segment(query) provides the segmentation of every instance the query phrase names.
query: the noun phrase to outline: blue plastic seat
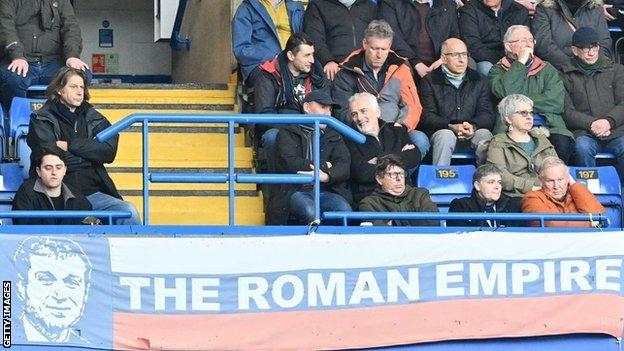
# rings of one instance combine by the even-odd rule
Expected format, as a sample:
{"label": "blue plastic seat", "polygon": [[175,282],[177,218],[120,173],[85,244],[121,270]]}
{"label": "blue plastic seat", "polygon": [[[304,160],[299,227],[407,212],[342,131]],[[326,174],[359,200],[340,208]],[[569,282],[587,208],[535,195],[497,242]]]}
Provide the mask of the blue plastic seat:
{"label": "blue plastic seat", "polygon": [[441,212],[447,212],[451,201],[456,198],[468,196],[471,194],[473,188],[472,181],[472,177],[475,171],[475,165],[460,165],[442,166],[420,165],[418,175],[417,186],[428,189],[431,195],[432,200],[437,204]]}
{"label": "blue plastic seat", "polygon": [[[20,167],[17,163],[0,163],[0,170],[1,179],[0,184],[0,211],[9,211],[11,210],[16,191],[18,190],[24,179]],[[6,225],[12,223],[11,219],[1,219],[1,224]]]}
{"label": "blue plastic seat", "polygon": [[623,213],[622,208],[623,204],[622,199],[622,191],[619,177],[614,167],[610,166],[602,167],[569,167],[570,174],[578,181],[584,183],[587,187],[597,198],[606,210],[606,214],[610,221],[609,227],[614,227],[621,228],[623,223],[622,218]]}
{"label": "blue plastic seat", "polygon": [[28,134],[30,116],[32,112],[40,108],[46,101],[42,99],[32,99],[17,97],[13,98],[9,113],[10,127],[10,136],[15,144],[14,156],[19,159],[19,164],[22,168],[22,172],[24,179],[28,178],[28,174],[30,166],[30,157],[31,151],[26,142],[26,137]]}

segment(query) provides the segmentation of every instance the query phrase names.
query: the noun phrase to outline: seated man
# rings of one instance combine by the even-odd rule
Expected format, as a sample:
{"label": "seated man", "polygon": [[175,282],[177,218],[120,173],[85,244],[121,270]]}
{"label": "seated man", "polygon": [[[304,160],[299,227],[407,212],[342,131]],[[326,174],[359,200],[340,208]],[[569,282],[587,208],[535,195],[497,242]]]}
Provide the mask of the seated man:
{"label": "seated man", "polygon": [[[508,196],[502,193],[502,179],[501,172],[494,164],[486,164],[478,167],[473,175],[473,184],[474,188],[470,197],[459,198],[452,200],[449,208],[449,212],[501,213],[521,213],[521,198]],[[488,227],[511,226],[518,226],[522,224],[517,221],[504,221],[498,222],[495,220],[447,220],[447,226],[471,226]]]}
{"label": "seated man", "polygon": [[69,0],[51,0],[35,1],[13,0],[2,0],[0,7],[0,44],[4,50],[3,59],[0,69],[0,89],[2,97],[2,106],[7,112],[14,97],[26,97],[27,88],[32,85],[47,85],[61,67],[65,65],[77,69],[86,71],[89,78],[91,74],[86,63],[81,61],[82,41],[80,28],[72,6]]}
{"label": "seated man", "polygon": [[[272,60],[264,62],[260,67],[260,72],[255,80],[255,112],[261,114],[297,114],[302,113],[302,102],[307,93],[313,90],[326,88],[327,84],[321,67],[314,59],[315,46],[310,38],[304,33],[296,33],[289,38],[283,51]],[[257,126],[263,147],[267,153],[270,172],[274,172],[274,156],[276,152],[275,145],[279,126],[263,124]]]}
{"label": "seated man", "polygon": [[[533,102],[533,111],[543,117],[543,124],[540,130],[544,132],[550,142],[554,147],[557,154],[566,164],[573,151],[574,144],[573,135],[567,128],[563,120],[565,90],[558,71],[549,63],[535,56],[533,52],[535,41],[528,27],[524,26],[512,26],[507,31],[504,37],[506,56],[491,69],[490,76],[493,93],[498,99],[502,99],[511,94],[521,94],[530,98]],[[498,123],[494,130],[496,134],[504,132],[506,127],[502,123]]]}
{"label": "seated man", "polygon": [[[27,142],[31,150],[56,146],[63,150],[67,161],[67,173],[64,182],[87,197],[94,210],[114,210],[131,212],[131,218],[117,218],[115,224],[142,224],[136,208],[132,203],[123,201],[104,165],[114,161],[116,155],[119,137],[115,136],[105,142],[98,141],[95,136],[109,126],[110,122],[92,106],[88,103],[89,91],[86,85],[86,76],[83,71],[63,66],[59,71],[46,90],[47,102],[30,116],[29,132],[27,138]],[[35,177],[36,153],[31,153],[30,177]]]}
{"label": "seated man", "polygon": [[348,125],[349,119],[349,98],[357,93],[366,92],[371,94],[378,99],[381,110],[381,118],[387,122],[401,124],[407,128],[412,140],[420,150],[422,155],[426,154],[428,142],[426,136],[422,132],[415,130],[421,117],[422,108],[410,67],[406,60],[390,50],[393,39],[394,33],[389,24],[382,20],[374,20],[368,26],[364,33],[363,48],[354,51],[343,63],[334,81],[332,89],[332,95],[339,107],[334,110],[334,116]]}
{"label": "seated man", "polygon": [[575,57],[564,64],[562,78],[567,91],[565,106],[565,121],[568,127],[575,133],[576,141],[572,162],[578,166],[595,167],[596,163],[595,157],[598,152],[612,152],[616,157],[616,168],[621,181],[624,181],[624,66],[614,63],[605,57],[599,55],[599,36],[593,28],[583,27],[573,34],[572,51]]}
{"label": "seated man", "polygon": [[332,81],[340,68],[339,64],[353,51],[358,48],[363,38],[364,31],[370,21],[377,17],[377,7],[373,0],[319,0],[308,2],[303,23],[303,31],[310,36],[316,44],[315,56],[323,67],[327,78]]}
{"label": "seated man", "polygon": [[[528,213],[579,213],[600,214],[605,212],[604,208],[595,197],[583,184],[575,182],[574,178],[568,173],[568,169],[563,161],[555,157],[549,157],[544,160],[540,169],[539,178],[541,185],[541,189],[529,192],[525,196],[522,202],[522,211]],[[579,227],[581,226],[588,227],[593,225],[587,222],[571,221],[548,221],[545,226],[560,227]]]}
{"label": "seated man", "polygon": [[408,59],[411,66],[420,78],[424,77],[427,73],[437,68],[442,63],[439,59],[442,44],[446,39],[459,36],[458,18],[455,1],[449,0],[379,0],[380,17],[388,22],[392,27],[395,33],[392,45],[393,50],[399,55]]}
{"label": "seated man", "polygon": [[459,26],[461,37],[467,45],[471,56],[477,62],[477,71],[486,77],[492,66],[498,62],[505,54],[503,39],[502,35],[513,25],[529,25],[529,13],[526,8],[512,0],[477,0],[468,2],[459,9]]}
{"label": "seated man", "polygon": [[351,173],[350,186],[356,204],[362,199],[372,193],[377,185],[375,177],[375,168],[379,157],[389,154],[395,154],[400,157],[407,170],[413,170],[419,165],[421,158],[418,148],[411,143],[405,127],[383,121],[380,117],[381,113],[377,100],[374,96],[368,93],[357,93],[349,99],[349,105],[352,122],[359,132],[366,136],[365,144],[359,144],[350,140],[345,141],[351,155]]}
{"label": "seated man", "polygon": [[[379,186],[373,193],[362,200],[359,205],[359,210],[369,212],[440,212],[434,202],[433,202],[427,189],[413,187],[405,183],[407,173],[401,158],[392,154],[379,157],[376,165],[375,174],[375,179]],[[439,225],[439,221],[435,220],[384,220],[373,220],[373,225],[384,226],[435,226]]]}
{"label": "seated man", "polygon": [[[321,123],[320,149],[321,153],[319,176],[321,185],[320,199],[321,213],[327,211],[351,211],[351,195],[346,186],[350,173],[350,155],[341,134]],[[279,173],[295,173],[312,175],[314,170],[312,148],[314,127],[308,125],[290,125],[280,129],[277,138],[277,169]],[[288,184],[279,186],[279,190],[269,203],[267,210],[267,223],[274,224],[286,224],[289,213],[293,216],[298,224],[308,224],[314,220],[314,194],[312,185],[305,185],[301,186]],[[334,103],[327,92],[320,90],[316,90],[307,95],[303,101],[303,108],[306,114],[331,115],[331,107]]]}
{"label": "seated man", "polygon": [[232,20],[232,48],[239,65],[243,81],[247,86],[252,87],[258,74],[258,68],[260,64],[275,57],[285,46],[287,41],[291,34],[301,32],[303,23],[304,9],[302,2],[291,0],[242,0]]}
{"label": "seated man", "polygon": [[457,142],[469,142],[470,148],[477,151],[478,162],[485,158],[487,143],[492,137],[491,129],[493,128],[495,119],[490,90],[489,80],[468,67],[468,54],[466,46],[460,39],[450,38],[442,44],[441,66],[426,76],[421,82],[419,88],[424,111],[419,128],[429,136],[432,146],[432,165],[450,165],[452,152],[456,149]]}
{"label": "seated man", "polygon": [[[91,204],[83,195],[73,191],[63,182],[64,177],[67,171],[66,160],[62,150],[54,148],[45,148],[37,153],[37,162],[35,162],[37,177],[33,177],[23,183],[16,193],[13,203],[12,210],[84,210],[88,211],[92,209]],[[68,218],[64,219],[50,218],[15,218],[12,223],[17,224],[42,225],[67,224],[81,224],[83,219],[79,218]]]}

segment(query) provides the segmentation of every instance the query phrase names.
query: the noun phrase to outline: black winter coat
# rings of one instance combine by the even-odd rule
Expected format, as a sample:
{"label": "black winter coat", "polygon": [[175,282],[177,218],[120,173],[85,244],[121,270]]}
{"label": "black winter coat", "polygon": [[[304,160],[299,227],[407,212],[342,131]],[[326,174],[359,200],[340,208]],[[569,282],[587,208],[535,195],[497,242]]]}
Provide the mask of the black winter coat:
{"label": "black winter coat", "polygon": [[474,125],[476,129],[483,128],[492,130],[495,120],[494,108],[491,97],[491,90],[488,78],[480,76],[477,72],[469,68],[466,72],[464,79],[458,89],[447,80],[442,68],[438,68],[421,79],[419,90],[424,111],[418,128],[429,136],[441,129],[448,129],[449,124],[468,122]]}
{"label": "black winter coat", "polygon": [[[351,157],[341,134],[327,126],[320,139],[320,169],[329,175],[330,179],[328,183],[321,183],[321,189],[338,194],[351,204],[353,198],[346,185],[350,175],[350,169]],[[276,161],[277,173],[295,174],[299,171],[311,171],[310,167],[313,163],[313,157],[308,151],[309,146],[313,139],[313,132],[307,134],[303,127],[289,125],[279,130],[276,143],[277,150]],[[302,187],[298,185],[286,184],[276,186],[267,205],[266,216],[267,224],[286,224],[288,219],[290,196]],[[332,167],[328,167],[327,162],[331,163]]]}
{"label": "black winter coat", "polygon": [[[52,200],[46,194],[39,178],[31,178],[22,184],[16,193],[11,210],[55,210]],[[61,193],[64,200],[64,210],[83,210],[88,211],[92,209],[90,202],[82,195],[76,192],[72,192],[66,184],[63,184]],[[55,219],[53,218],[17,218],[13,220],[13,224],[30,225],[81,224],[82,219],[78,218]]]}
{"label": "black winter coat", "polygon": [[512,0],[503,0],[498,16],[480,0],[478,1],[470,1],[459,9],[459,25],[461,37],[466,44],[472,58],[477,62],[488,61],[495,65],[505,54],[503,42],[504,35],[508,28],[513,25],[522,25],[529,26],[529,14],[526,8]]}
{"label": "black winter coat", "polygon": [[585,135],[594,136],[591,132],[591,124],[598,119],[606,118],[611,126],[611,135],[598,139],[609,140],[624,136],[624,66],[616,64],[602,57],[602,67],[592,74],[587,74],[574,63],[572,59],[563,66],[562,80],[567,91],[565,102],[565,121],[568,128],[574,133],[575,137]]}
{"label": "black winter coat", "polygon": [[[47,101],[42,108],[31,114],[27,142],[32,151],[36,151],[45,146],[50,147],[56,147],[56,141],[68,141],[68,150],[65,154],[68,166],[67,175],[75,171],[71,165],[90,163],[99,177],[103,187],[100,191],[120,199],[121,197],[103,164],[113,162],[117,151],[119,136],[113,137],[105,142],[100,142],[94,137],[112,124],[88,102],[84,102],[75,111],[79,118],[83,119],[87,126],[87,138],[80,138],[67,140],[67,136],[62,135],[59,119],[63,118],[52,101]],[[36,177],[35,165],[38,152],[32,152],[31,157],[30,177]],[[68,180],[68,185],[73,186]],[[66,180],[72,178],[66,176]],[[79,191],[82,190],[74,186]]]}
{"label": "black winter coat", "polygon": [[[412,68],[423,60],[418,55],[418,38],[421,30],[420,25],[420,21],[416,12],[414,3],[410,0],[379,0],[380,13],[379,17],[387,21],[392,27],[395,32],[392,45],[392,49],[399,55],[408,59]],[[458,16],[455,2],[448,0],[434,0],[425,20],[425,29],[429,36],[433,44],[435,51],[439,56],[442,43],[447,39],[453,37],[459,38]]]}
{"label": "black winter coat", "polygon": [[[375,173],[376,165],[368,163],[370,159],[390,154],[395,154],[401,157],[405,164],[406,170],[412,169],[420,164],[421,155],[417,147],[405,151],[401,151],[404,146],[412,143],[405,127],[387,123],[380,119],[379,122],[380,129],[378,139],[367,134],[365,144],[359,144],[350,140],[346,140],[346,144],[351,154],[351,174],[350,185],[354,200],[357,205],[363,198],[371,194],[378,186],[375,177]],[[408,176],[406,183],[410,181]]]}
{"label": "black winter coat", "polygon": [[[455,199],[450,203],[449,212],[465,212],[484,213],[486,202],[483,200],[474,189],[471,195],[472,196]],[[522,197],[512,197],[502,194],[500,198],[495,204],[497,213],[522,213]],[[456,220],[455,221],[449,220],[447,222],[447,226],[465,226],[486,227],[490,227],[486,220],[468,220],[464,221]],[[512,221],[501,221],[497,226],[525,226],[526,222]]]}
{"label": "black winter coat", "polygon": [[364,31],[370,22],[377,17],[377,6],[370,0],[356,0],[350,9],[336,0],[315,0],[308,3],[304,17],[303,30],[315,42],[315,56],[323,67],[330,61],[340,63],[353,51],[362,46],[363,35]]}
{"label": "black winter coat", "polygon": [[82,50],[82,41],[80,27],[69,0],[1,0],[0,5],[0,45],[3,49],[4,60],[9,61],[18,58],[32,59],[39,56],[45,61],[60,60],[64,63],[66,59],[72,57],[79,58]]}

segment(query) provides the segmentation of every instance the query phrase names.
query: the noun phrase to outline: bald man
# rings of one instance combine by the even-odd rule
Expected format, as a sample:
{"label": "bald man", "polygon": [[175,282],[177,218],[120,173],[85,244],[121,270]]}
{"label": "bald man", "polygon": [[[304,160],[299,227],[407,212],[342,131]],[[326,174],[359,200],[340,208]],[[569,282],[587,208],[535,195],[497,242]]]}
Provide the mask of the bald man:
{"label": "bald man", "polygon": [[443,43],[441,49],[441,59],[442,65],[427,75],[421,80],[419,89],[424,112],[418,128],[428,135],[432,148],[432,164],[437,165],[450,165],[452,152],[457,148],[475,150],[479,162],[484,159],[486,144],[492,137],[491,129],[493,128],[495,117],[493,106],[490,96],[490,87],[488,79],[479,75],[476,71],[468,68],[468,50],[464,42],[455,38],[450,38]]}

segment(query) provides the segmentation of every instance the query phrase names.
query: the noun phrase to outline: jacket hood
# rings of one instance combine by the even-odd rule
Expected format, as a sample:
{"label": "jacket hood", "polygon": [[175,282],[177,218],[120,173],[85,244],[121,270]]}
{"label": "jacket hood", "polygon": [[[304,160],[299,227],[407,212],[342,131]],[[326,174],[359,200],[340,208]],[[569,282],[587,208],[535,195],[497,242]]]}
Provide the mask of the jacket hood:
{"label": "jacket hood", "polygon": [[398,195],[393,195],[384,191],[378,186],[374,191],[376,193],[384,199],[398,203],[400,202],[412,192],[415,188],[406,183],[405,185],[405,189],[402,194]]}
{"label": "jacket hood", "polygon": [[[363,75],[361,68],[364,61],[364,54],[365,56],[364,48],[359,48],[354,51],[350,54],[345,59],[341,64],[342,68],[344,68],[352,72],[357,73]],[[386,63],[388,66],[393,65],[400,65],[406,63],[406,59],[398,55],[394,51],[390,50]]]}
{"label": "jacket hood", "polygon": [[[61,183],[63,199],[65,203],[70,199],[76,198],[69,188],[63,183]],[[41,193],[45,195],[49,198],[49,197],[45,191],[45,187],[42,182],[40,178],[37,178],[33,187],[33,191]]]}
{"label": "jacket hood", "polygon": [[[544,0],[539,4],[545,8],[549,8],[553,9],[557,7],[558,3],[565,3],[565,1],[563,0]],[[601,7],[603,6],[604,2],[603,0],[585,0],[582,5],[581,7],[586,5],[587,4],[589,5],[588,6],[592,8]]]}
{"label": "jacket hood", "polygon": [[[284,50],[278,54],[271,60],[265,62],[260,65],[260,69],[274,76],[276,79],[279,85],[282,85],[282,74],[280,70],[280,63],[284,68],[286,65],[286,61],[285,59],[286,55]],[[323,78],[320,75],[323,70],[318,60],[315,60],[311,67],[310,73],[309,74],[313,82],[315,82]]]}

